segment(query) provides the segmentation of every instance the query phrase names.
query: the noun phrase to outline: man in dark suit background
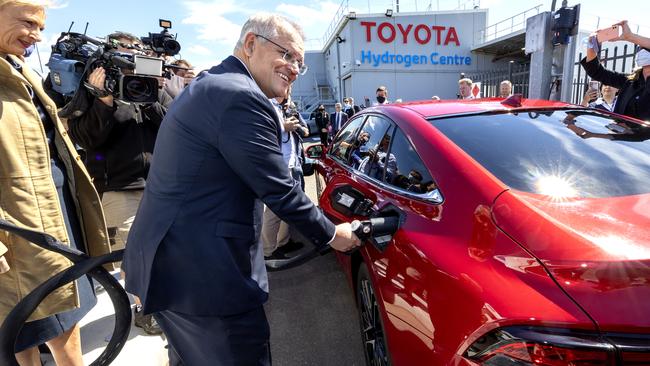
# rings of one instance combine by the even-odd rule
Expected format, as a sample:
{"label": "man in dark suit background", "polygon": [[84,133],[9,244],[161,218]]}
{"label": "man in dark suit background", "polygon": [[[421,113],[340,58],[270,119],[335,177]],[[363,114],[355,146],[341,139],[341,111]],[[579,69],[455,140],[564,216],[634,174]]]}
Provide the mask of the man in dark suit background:
{"label": "man in dark suit background", "polygon": [[340,129],[348,120],[348,115],[342,111],[342,105],[339,103],[335,103],[335,111],[331,117],[331,124],[332,126],[330,139],[333,139]]}
{"label": "man in dark suit background", "polygon": [[252,16],[244,25],[233,55],[197,78],[178,96],[162,123],[144,196],[129,236],[123,265],[126,275],[126,290],[141,297],[145,313],[153,313],[169,340],[171,365],[270,365],[269,328],[262,306],[268,297],[268,285],[261,244],[259,239],[263,204],[297,229],[318,247],[329,246],[337,250],[348,251],[360,245],[359,239],[353,234],[349,222],[334,226],[314,205],[292,178],[280,150],[280,121],[269,99],[285,95],[298,74],[305,72],[303,36],[299,26],[283,17],[268,14]]}

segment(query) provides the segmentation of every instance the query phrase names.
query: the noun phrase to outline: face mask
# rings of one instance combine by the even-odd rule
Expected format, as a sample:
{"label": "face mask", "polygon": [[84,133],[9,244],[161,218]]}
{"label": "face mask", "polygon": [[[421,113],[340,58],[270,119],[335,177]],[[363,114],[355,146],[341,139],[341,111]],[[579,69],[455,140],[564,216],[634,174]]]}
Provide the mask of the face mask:
{"label": "face mask", "polygon": [[350,105],[350,104],[351,103],[347,102],[343,104],[347,107],[351,106]]}
{"label": "face mask", "polygon": [[25,49],[24,53],[24,57],[26,58],[30,56],[34,51],[35,49],[35,45],[32,45]]}
{"label": "face mask", "polygon": [[386,98],[382,96],[377,96],[376,98],[378,103],[383,104],[386,100]]}

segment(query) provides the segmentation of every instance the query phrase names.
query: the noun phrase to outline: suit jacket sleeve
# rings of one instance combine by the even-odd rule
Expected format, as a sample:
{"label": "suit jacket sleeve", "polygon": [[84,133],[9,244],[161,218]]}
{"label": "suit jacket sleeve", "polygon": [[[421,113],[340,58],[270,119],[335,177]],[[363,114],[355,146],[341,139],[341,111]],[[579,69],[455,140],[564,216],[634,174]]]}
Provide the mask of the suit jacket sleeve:
{"label": "suit jacket sleeve", "polygon": [[335,226],[322,214],[294,181],[283,159],[279,144],[278,123],[273,116],[273,110],[268,101],[251,91],[238,93],[231,101],[227,102],[219,118],[215,132],[217,148],[233,170],[248,186],[277,216],[297,229],[318,247],[327,245],[335,233]]}

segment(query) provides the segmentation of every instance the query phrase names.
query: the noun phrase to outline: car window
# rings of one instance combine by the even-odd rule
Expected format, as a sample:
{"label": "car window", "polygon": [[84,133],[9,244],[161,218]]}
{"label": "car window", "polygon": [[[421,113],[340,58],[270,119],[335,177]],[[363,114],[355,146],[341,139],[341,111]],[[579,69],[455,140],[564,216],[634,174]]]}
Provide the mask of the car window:
{"label": "car window", "polygon": [[417,194],[427,193],[436,189],[437,187],[431,175],[409,141],[401,130],[397,127],[390,149],[390,158],[393,159],[395,166],[395,174],[386,174],[386,183],[394,187]]}
{"label": "car window", "polygon": [[650,193],[650,128],[641,126],[597,112],[583,111],[539,111],[444,118],[432,120],[432,124],[480,164],[505,184],[518,190],[555,197],[610,197]]}
{"label": "car window", "polygon": [[392,178],[396,170],[395,158],[387,154],[394,128],[391,122],[383,118],[376,116],[369,116],[363,126],[357,137],[357,142],[354,149],[351,153],[351,159],[352,167],[362,173],[377,180],[384,180],[384,170],[388,177]]}
{"label": "car window", "polygon": [[354,119],[343,129],[338,133],[333,143],[329,155],[345,165],[350,165],[349,160],[352,151],[357,144],[356,139],[358,130],[365,118],[361,117]]}

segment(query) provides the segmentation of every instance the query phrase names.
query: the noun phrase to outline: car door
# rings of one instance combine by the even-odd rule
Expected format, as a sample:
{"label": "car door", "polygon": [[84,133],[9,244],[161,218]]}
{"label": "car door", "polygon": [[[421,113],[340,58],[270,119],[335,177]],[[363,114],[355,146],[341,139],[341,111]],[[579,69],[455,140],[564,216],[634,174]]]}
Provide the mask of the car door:
{"label": "car door", "polygon": [[[335,173],[327,187],[332,190],[343,184],[351,185],[374,203],[373,209],[377,212],[391,208],[403,214],[403,229],[397,232],[390,245],[382,252],[367,244],[362,251],[365,265],[369,268],[377,294],[384,310],[384,325],[393,361],[398,364],[411,364],[430,358],[434,329],[426,302],[431,293],[427,278],[433,267],[420,251],[423,243],[418,242],[419,233],[426,232],[440,215],[442,197],[433,178],[412,144],[402,130],[385,116],[369,116],[356,136],[356,141],[368,140],[340,158],[347,166],[345,173]],[[349,269],[349,256],[338,255],[339,259]],[[323,196],[330,196],[326,189]],[[338,153],[333,149],[332,154]]]}
{"label": "car door", "polygon": [[323,210],[333,221],[338,222],[350,221],[354,219],[365,219],[365,217],[349,217],[337,211],[332,205],[332,192],[343,186],[350,186],[362,193],[368,199],[375,202],[376,183],[381,182],[385,173],[384,164],[381,159],[386,157],[390,139],[394,130],[394,125],[386,119],[376,115],[370,115],[352,119],[338,135],[322,162],[322,169],[319,173],[321,181],[317,183],[317,188],[322,187],[319,197],[319,203]]}

